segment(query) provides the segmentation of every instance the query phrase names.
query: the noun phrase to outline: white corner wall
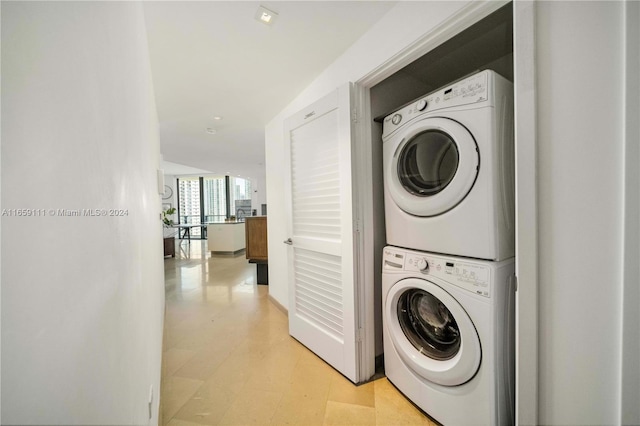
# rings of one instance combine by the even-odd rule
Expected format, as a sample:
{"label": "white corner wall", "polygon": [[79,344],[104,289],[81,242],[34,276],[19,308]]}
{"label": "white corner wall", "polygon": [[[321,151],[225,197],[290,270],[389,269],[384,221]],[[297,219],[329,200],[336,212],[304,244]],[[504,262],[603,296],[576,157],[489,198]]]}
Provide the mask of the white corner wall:
{"label": "white corner wall", "polygon": [[[35,217],[18,217],[9,213],[2,216],[2,294],[1,317],[2,359],[2,424],[96,424],[129,425],[158,424],[164,297],[160,207],[156,172],[159,162],[159,140],[144,21],[140,3],[127,2],[2,2],[2,209],[41,209]],[[125,216],[62,216],[56,209],[122,209]],[[154,393],[150,420],[148,403],[151,387]]]}
{"label": "white corner wall", "polygon": [[622,379],[621,424],[628,425],[640,424],[640,261],[640,189],[640,119],[640,2],[625,2],[626,16],[626,96],[626,103],[625,190],[625,222],[624,235],[625,241],[623,291],[622,297],[623,309],[622,335],[623,353],[621,373]]}
{"label": "white corner wall", "polygon": [[289,105],[267,124],[265,138],[267,202],[268,206],[269,262],[269,292],[271,297],[284,307],[288,307],[288,283],[287,246],[282,242],[287,239],[287,213],[285,209],[284,191],[285,187],[284,172],[285,159],[283,125],[285,119],[348,81],[355,82],[379,67],[466,5],[469,2],[430,1],[428,2],[400,2],[339,58],[320,75]]}
{"label": "white corner wall", "polygon": [[266,179],[264,167],[261,172],[256,174],[256,176],[252,178],[252,186],[253,190],[252,199],[252,208],[257,210],[257,214],[261,216],[261,205],[267,203]]}
{"label": "white corner wall", "polygon": [[550,2],[537,2],[536,46],[537,60],[539,235],[539,423],[557,425],[620,424],[620,366],[622,355],[621,327],[622,313],[624,146],[624,80],[624,2]]}

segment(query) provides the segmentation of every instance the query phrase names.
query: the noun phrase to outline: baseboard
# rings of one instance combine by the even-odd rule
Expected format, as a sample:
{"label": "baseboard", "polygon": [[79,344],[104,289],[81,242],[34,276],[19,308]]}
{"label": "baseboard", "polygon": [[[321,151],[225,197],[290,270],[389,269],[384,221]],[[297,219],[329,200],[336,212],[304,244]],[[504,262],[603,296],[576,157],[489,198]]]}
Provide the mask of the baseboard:
{"label": "baseboard", "polygon": [[288,315],[288,309],[286,308],[282,305],[274,298],[269,294],[268,297],[268,299],[275,307],[286,315]]}

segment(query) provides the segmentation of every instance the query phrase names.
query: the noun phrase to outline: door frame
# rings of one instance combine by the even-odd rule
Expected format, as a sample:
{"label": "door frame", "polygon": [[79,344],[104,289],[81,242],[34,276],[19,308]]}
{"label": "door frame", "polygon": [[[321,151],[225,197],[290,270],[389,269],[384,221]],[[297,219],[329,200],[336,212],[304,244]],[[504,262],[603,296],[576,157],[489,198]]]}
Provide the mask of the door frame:
{"label": "door frame", "polygon": [[[514,1],[513,17],[514,23],[514,102],[516,193],[516,271],[517,281],[516,304],[516,424],[537,424],[538,412],[538,220],[536,172],[537,166],[535,60],[535,1]],[[358,129],[355,133],[355,149],[371,144],[371,126],[370,91],[372,87],[509,2],[501,0],[492,2],[470,2],[428,33],[355,82],[355,112]],[[373,216],[373,204],[373,188],[368,185],[360,191],[360,215],[365,247],[370,248],[363,252],[360,261],[364,267],[365,282],[378,282],[373,275],[376,268],[375,224]],[[369,151],[369,157],[360,156],[359,173],[363,182],[372,182],[374,173],[369,150],[363,149],[363,153]],[[364,299],[372,300],[373,286],[365,286],[368,293]]]}

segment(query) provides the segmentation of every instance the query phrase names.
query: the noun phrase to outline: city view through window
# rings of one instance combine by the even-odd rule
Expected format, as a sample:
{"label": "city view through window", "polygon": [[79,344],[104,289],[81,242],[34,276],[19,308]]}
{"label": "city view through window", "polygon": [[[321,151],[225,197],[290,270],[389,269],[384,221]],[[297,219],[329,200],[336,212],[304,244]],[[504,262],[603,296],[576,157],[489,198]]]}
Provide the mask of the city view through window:
{"label": "city view through window", "polygon": [[[179,224],[203,224],[223,221],[231,216],[235,216],[240,220],[251,215],[251,180],[237,177],[215,176],[205,177],[182,177],[178,179],[178,204]],[[201,228],[191,228],[191,236],[195,238],[203,237]],[[229,200],[227,200],[227,181],[229,185]]]}

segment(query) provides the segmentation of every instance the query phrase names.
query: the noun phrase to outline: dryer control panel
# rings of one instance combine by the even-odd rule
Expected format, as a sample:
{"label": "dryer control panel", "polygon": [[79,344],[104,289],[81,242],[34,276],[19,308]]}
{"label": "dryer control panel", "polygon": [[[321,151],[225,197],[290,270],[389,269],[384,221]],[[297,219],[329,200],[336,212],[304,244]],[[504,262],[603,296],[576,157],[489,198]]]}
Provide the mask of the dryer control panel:
{"label": "dryer control panel", "polygon": [[445,257],[428,253],[407,252],[387,246],[383,252],[383,273],[402,272],[415,272],[416,276],[435,277],[461,288],[487,298],[491,297],[491,271],[490,267],[479,262],[468,259],[449,256]]}
{"label": "dryer control panel", "polygon": [[[427,95],[405,106],[399,110],[385,117],[383,124],[383,137],[384,139],[400,127],[419,116],[442,109],[465,105],[482,103],[488,101],[492,79],[494,75],[493,71],[486,70],[462,79]],[[486,104],[482,104],[482,106],[491,106]]]}

